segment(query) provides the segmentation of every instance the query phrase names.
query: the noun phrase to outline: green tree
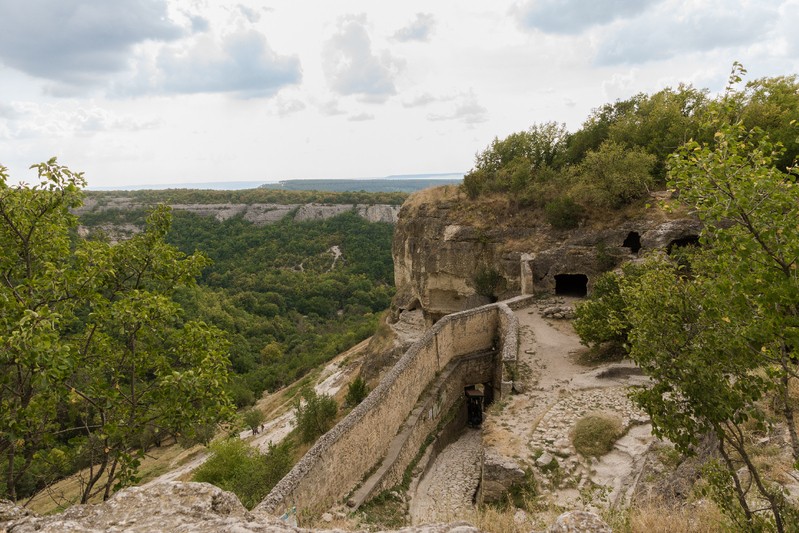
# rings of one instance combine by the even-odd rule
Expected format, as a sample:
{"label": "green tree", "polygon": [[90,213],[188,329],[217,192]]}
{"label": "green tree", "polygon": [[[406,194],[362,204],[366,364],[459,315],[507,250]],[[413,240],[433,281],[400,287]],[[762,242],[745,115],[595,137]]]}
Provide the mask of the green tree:
{"label": "green tree", "polygon": [[2,243],[0,299],[0,342],[3,346],[0,397],[0,448],[5,458],[5,491],[11,497],[18,497],[18,483],[38,458],[44,455],[56,439],[68,438],[86,469],[82,474],[82,503],[101,492],[106,499],[114,489],[134,481],[142,453],[142,435],[155,431],[190,436],[196,430],[229,414],[229,403],[223,389],[227,380],[227,342],[221,332],[200,322],[181,320],[179,306],[170,298],[175,288],[192,284],[207,260],[200,254],[187,257],[163,241],[171,222],[167,208],[156,209],[149,218],[144,232],[117,245],[74,238],[75,217],[68,210],[80,205],[83,178],[52,160],[36,166],[42,183],[33,187],[8,187],[6,170],[0,166],[0,239]]}
{"label": "green tree", "polygon": [[[59,329],[74,316],[75,301],[71,291],[92,283],[92,275],[74,267],[71,256],[69,231],[75,225],[67,210],[81,204],[80,188],[86,183],[81,175],[58,166],[52,161],[37,167],[42,182],[32,187],[13,187],[8,184],[8,170],[0,165],[0,323],[0,451],[4,458],[4,492],[11,500],[18,497],[18,486],[32,465],[36,453],[49,447],[58,428],[56,406],[64,400],[68,392],[63,385],[75,368],[72,347],[60,341]],[[80,298],[87,294],[81,290]]]}
{"label": "green tree", "polygon": [[[705,226],[701,236],[702,248],[686,252],[679,262],[665,256],[649,257],[635,276],[612,278],[605,300],[582,307],[578,326],[587,340],[603,340],[626,333],[631,358],[652,378],[652,386],[635,391],[634,398],[650,415],[655,433],[672,441],[683,453],[691,453],[699,438],[712,434],[721,460],[720,470],[707,470],[712,494],[737,526],[750,530],[766,527],[782,531],[797,518],[796,509],[786,501],[780,488],[753,461],[745,427],[765,428],[766,420],[761,400],[774,392],[789,432],[794,458],[799,459],[794,413],[788,394],[789,380],[799,377],[795,347],[799,345],[799,281],[796,268],[799,261],[799,192],[795,176],[781,171],[778,165],[785,149],[758,128],[749,129],[737,118],[737,94],[732,89],[709,111],[715,119],[707,126],[716,130],[712,143],[688,142],[670,159],[670,186],[680,191],[680,200],[696,212]],[[608,315],[604,330],[590,325],[606,311]],[[741,71],[735,70],[731,80],[737,83]],[[753,506],[756,499],[764,503],[763,510]]]}
{"label": "green tree", "polygon": [[246,411],[242,414],[242,419],[245,425],[250,428],[253,434],[257,434],[261,425],[266,420],[266,416],[261,409],[253,408]]}
{"label": "green tree", "polygon": [[652,172],[657,158],[638,147],[629,148],[613,141],[604,141],[597,150],[588,152],[583,160],[576,168],[576,185],[572,192],[577,198],[588,205],[605,208],[619,208],[647,194],[654,183]]}
{"label": "green tree", "polygon": [[610,344],[612,348],[628,351],[628,337],[631,326],[627,317],[626,302],[622,295],[622,287],[626,286],[628,290],[636,285],[643,271],[642,267],[634,263],[627,263],[622,266],[622,273],[606,272],[599,276],[594,283],[591,297],[577,305],[574,326],[575,330],[581,338],[581,342],[595,350],[606,344]]}
{"label": "green tree", "polygon": [[211,448],[213,455],[196,470],[192,480],[198,482],[206,482],[236,494],[244,506],[251,509],[266,497],[269,492],[291,468],[293,463],[290,445],[286,442],[276,445],[270,444],[266,453],[262,453],[239,439],[229,439],[213,444]]}
{"label": "green tree", "polygon": [[300,400],[298,398],[295,404],[296,414],[296,425],[300,438],[303,443],[313,443],[317,438],[325,433],[332,427],[338,408],[337,404],[333,398],[326,394],[318,395],[312,388],[304,391]]}

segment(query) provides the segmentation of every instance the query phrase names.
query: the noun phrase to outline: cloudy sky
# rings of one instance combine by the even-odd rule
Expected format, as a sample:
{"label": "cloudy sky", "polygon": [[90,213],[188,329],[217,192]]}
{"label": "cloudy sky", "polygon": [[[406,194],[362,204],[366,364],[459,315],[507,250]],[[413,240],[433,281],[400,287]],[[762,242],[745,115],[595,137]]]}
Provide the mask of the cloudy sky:
{"label": "cloudy sky", "polygon": [[743,62],[751,78],[799,73],[799,0],[453,0],[388,2],[365,0],[0,0],[0,161],[17,179],[34,180],[27,166],[55,155],[72,169],[85,172],[91,186],[217,181],[371,177],[397,174],[463,172],[472,167],[475,153],[496,137],[526,128],[534,123],[556,120],[576,130],[593,108],[610,101],[687,82],[716,91],[722,89],[733,61]]}

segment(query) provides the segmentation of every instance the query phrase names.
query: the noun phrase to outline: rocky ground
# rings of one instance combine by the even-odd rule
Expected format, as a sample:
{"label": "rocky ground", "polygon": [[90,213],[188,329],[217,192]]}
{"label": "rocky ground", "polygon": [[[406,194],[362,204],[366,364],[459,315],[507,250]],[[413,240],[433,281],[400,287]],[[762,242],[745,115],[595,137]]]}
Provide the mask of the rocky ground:
{"label": "rocky ground", "polygon": [[[654,440],[646,415],[634,407],[626,395],[628,387],[645,380],[630,363],[621,363],[587,366],[578,362],[584,350],[569,320],[553,316],[569,316],[568,312],[552,312],[553,307],[569,307],[573,300],[543,300],[534,306],[516,311],[521,330],[520,365],[521,378],[517,393],[490,408],[479,439],[475,430],[466,431],[460,439],[443,450],[427,473],[416,483],[409,505],[411,521],[415,524],[461,517],[472,508],[479,481],[478,465],[484,454],[520,476],[525,469],[531,470],[542,491],[541,509],[594,509],[623,503],[634,489],[645,458]],[[598,459],[581,457],[571,443],[570,432],[579,418],[593,412],[616,415],[627,432],[616,443],[612,451]],[[523,517],[532,525],[541,522],[535,517]],[[539,518],[551,522],[551,511],[548,515]]]}

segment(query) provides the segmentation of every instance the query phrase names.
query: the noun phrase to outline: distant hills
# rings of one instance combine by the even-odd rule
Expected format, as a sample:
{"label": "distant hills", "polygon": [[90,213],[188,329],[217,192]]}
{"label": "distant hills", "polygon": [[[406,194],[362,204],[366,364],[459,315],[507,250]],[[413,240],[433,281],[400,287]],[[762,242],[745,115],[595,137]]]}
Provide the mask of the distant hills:
{"label": "distant hills", "polygon": [[154,190],[177,189],[226,190],[237,190],[261,188],[279,190],[302,191],[357,192],[401,192],[408,193],[429,187],[440,185],[462,183],[463,173],[391,175],[380,178],[332,179],[290,179],[267,183],[260,181],[235,181],[165,184],[155,184],[102,187],[89,187],[90,190],[104,191],[121,190]]}

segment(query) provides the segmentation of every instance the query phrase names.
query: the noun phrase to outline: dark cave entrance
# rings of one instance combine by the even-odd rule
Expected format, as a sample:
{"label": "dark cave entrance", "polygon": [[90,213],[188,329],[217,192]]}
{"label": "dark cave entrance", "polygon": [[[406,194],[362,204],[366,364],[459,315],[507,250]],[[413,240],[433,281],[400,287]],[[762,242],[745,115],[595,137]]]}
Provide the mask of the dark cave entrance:
{"label": "dark cave entrance", "polygon": [[588,278],[587,275],[581,274],[559,274],[555,276],[555,294],[561,296],[566,296],[585,297],[587,293]]}
{"label": "dark cave entrance", "polygon": [[683,237],[672,240],[668,245],[666,249],[668,254],[671,254],[675,248],[682,248],[690,246],[699,246],[699,236],[695,235],[688,235]]}
{"label": "dark cave entrance", "polygon": [[637,254],[641,248],[640,236],[638,232],[630,231],[624,241],[622,246],[628,248],[632,254]]}

